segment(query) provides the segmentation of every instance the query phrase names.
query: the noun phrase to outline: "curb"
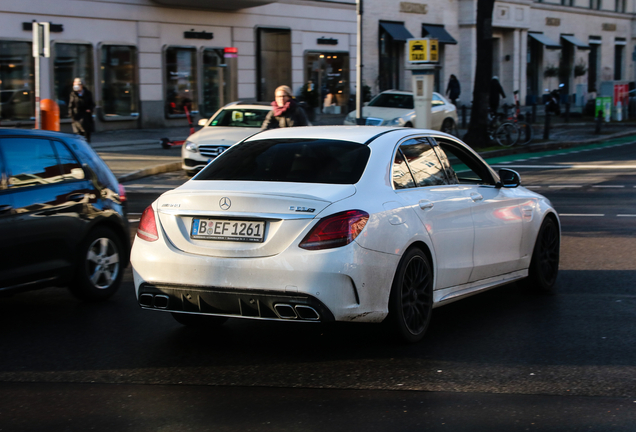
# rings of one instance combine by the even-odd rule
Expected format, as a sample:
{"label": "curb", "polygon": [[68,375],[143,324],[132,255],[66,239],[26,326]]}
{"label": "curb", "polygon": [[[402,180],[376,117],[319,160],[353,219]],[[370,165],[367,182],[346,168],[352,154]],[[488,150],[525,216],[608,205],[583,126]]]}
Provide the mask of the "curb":
{"label": "curb", "polygon": [[122,183],[146,177],[154,175],[168,172],[172,172],[181,170],[181,161],[175,162],[159,165],[138,170],[128,173],[122,175],[118,177],[118,182]]}

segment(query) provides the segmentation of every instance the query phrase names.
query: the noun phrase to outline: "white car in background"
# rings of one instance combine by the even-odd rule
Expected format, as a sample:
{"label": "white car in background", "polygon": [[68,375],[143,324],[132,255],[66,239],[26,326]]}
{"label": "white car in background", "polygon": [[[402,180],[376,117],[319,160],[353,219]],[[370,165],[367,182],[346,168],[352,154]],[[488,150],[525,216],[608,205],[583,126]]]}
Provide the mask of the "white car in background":
{"label": "white car in background", "polygon": [[258,132],[266,116],[271,109],[271,105],[267,103],[232,102],[219,109],[209,120],[205,121],[205,127],[188,137],[182,148],[182,167],[189,175],[193,175],[234,144],[251,135]]}
{"label": "white car in background", "polygon": [[[413,96],[412,92],[389,90],[376,95],[367,105],[362,108],[362,116],[365,120],[365,125],[378,126],[390,126],[415,127],[415,116]],[[437,130],[454,135],[458,134],[457,129],[458,119],[456,107],[439,93],[433,91],[432,102],[432,122],[431,129]],[[356,125],[357,110],[354,110],[347,115],[344,121],[344,125]]]}
{"label": "white car in background", "polygon": [[493,170],[478,154],[453,136],[430,130],[360,126],[327,126],[276,129],[258,133],[230,148],[184,185],[163,194],[142,213],[132,251],[133,278],[138,302],[143,309],[170,312],[180,324],[215,327],[229,318],[314,322],[344,321],[378,323],[388,319],[398,336],[411,343],[423,338],[434,308],[510,282],[523,281],[540,292],[554,289],[559,264],[560,222],[556,212],[548,199],[521,186],[518,173],[508,169]]}

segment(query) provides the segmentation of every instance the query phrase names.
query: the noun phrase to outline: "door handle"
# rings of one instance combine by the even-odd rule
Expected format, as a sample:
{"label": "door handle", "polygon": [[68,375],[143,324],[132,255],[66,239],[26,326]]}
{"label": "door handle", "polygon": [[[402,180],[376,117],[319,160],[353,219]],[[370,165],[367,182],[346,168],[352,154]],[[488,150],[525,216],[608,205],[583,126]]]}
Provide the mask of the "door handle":
{"label": "door handle", "polygon": [[420,199],[419,204],[420,209],[425,210],[429,210],[433,208],[434,207],[434,203],[430,201],[426,200],[421,200]]}
{"label": "door handle", "polygon": [[0,213],[5,213],[10,211],[14,208],[10,205],[0,205]]}
{"label": "door handle", "polygon": [[69,201],[81,201],[85,196],[85,194],[81,193],[76,193],[69,195],[68,198]]}
{"label": "door handle", "polygon": [[481,194],[477,193],[471,193],[470,196],[473,201],[473,202],[477,202],[483,200],[483,196]]}

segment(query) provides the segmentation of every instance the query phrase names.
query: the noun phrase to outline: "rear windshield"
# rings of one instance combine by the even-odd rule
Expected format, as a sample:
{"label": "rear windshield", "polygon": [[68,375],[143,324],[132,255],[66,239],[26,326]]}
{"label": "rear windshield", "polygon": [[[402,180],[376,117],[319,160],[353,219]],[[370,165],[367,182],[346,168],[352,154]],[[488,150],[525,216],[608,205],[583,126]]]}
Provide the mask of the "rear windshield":
{"label": "rear windshield", "polygon": [[234,180],[337,184],[354,184],[358,182],[366,166],[370,153],[368,146],[362,144],[347,141],[320,139],[313,140],[303,139],[272,139],[250,141],[233,146],[216,159],[197,175],[193,180]]}
{"label": "rear windshield", "polygon": [[224,109],[213,118],[209,125],[210,126],[248,127],[259,128],[262,126],[263,122],[269,111],[265,109]]}
{"label": "rear windshield", "polygon": [[371,100],[368,104],[368,106],[373,106],[391,108],[414,109],[413,95],[398,94],[386,93],[381,93]]}

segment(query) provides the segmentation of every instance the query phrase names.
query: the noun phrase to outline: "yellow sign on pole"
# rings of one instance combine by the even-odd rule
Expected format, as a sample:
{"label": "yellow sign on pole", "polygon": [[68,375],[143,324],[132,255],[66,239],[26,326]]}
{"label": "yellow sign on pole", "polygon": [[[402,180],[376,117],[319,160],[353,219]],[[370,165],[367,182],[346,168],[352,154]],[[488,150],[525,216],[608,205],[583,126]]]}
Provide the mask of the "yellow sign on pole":
{"label": "yellow sign on pole", "polygon": [[408,63],[424,63],[439,62],[438,39],[430,39],[408,39]]}

